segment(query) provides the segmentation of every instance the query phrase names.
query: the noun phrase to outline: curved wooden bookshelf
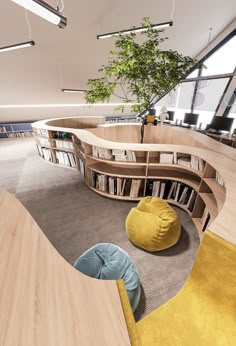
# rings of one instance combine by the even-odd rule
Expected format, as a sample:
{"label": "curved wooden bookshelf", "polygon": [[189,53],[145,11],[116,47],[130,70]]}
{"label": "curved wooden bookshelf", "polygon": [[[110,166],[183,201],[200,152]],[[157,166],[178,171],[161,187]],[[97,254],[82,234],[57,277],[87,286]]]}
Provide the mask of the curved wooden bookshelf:
{"label": "curved wooden bookshelf", "polygon": [[[136,201],[146,195],[150,195],[151,187],[155,182],[160,185],[165,181],[170,187],[172,183],[181,184],[180,189],[186,188],[186,194],[193,194],[195,198],[195,204],[189,208],[189,200],[185,199],[184,203],[178,203],[178,198],[174,197],[170,198],[166,195],[168,202],[178,206],[190,214],[201,236],[202,229],[207,228],[236,245],[236,232],[233,231],[236,219],[233,206],[236,202],[236,185],[234,175],[236,171],[236,155],[235,150],[213,140],[209,137],[192,130],[170,126],[145,126],[144,143],[140,144],[140,124],[101,124],[101,120],[98,116],[97,128],[93,119],[91,129],[89,125],[89,117],[86,122],[88,128],[83,127],[85,120],[81,118],[56,119],[43,121],[32,124],[35,136],[43,134],[52,139],[55,131],[67,133],[71,136],[74,147],[73,151],[77,158],[77,167],[81,172],[88,187],[101,195],[115,199]],[[53,162],[58,164],[58,160],[55,160],[55,150],[60,150],[51,145],[50,150],[52,154]],[[128,180],[130,192],[125,191]],[[204,225],[207,218],[208,213],[211,219]],[[82,124],[80,129],[80,119]]]}

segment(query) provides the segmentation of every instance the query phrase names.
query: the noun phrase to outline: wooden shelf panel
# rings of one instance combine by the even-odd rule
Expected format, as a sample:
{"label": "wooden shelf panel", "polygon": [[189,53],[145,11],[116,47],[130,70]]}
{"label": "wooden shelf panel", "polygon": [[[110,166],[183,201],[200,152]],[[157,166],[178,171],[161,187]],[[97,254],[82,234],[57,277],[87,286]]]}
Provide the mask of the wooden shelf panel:
{"label": "wooden shelf panel", "polygon": [[136,201],[140,201],[143,196],[142,196],[135,198],[128,196],[113,195],[102,191],[98,189],[91,187],[93,186],[88,185],[89,188],[97,193],[101,195],[109,198],[121,200]]}
{"label": "wooden shelf panel", "polygon": [[78,171],[79,170],[75,167],[71,167],[67,165],[59,164],[60,163],[50,161],[40,156],[39,157],[40,159],[47,163],[56,166],[54,165],[64,168],[66,168]]}
{"label": "wooden shelf panel", "polygon": [[152,168],[156,167],[157,168],[162,168],[160,167],[171,169],[176,171],[180,171],[185,172],[187,171],[194,174],[199,175],[197,176],[201,177],[203,176],[203,172],[199,170],[194,170],[193,168],[189,168],[189,167],[176,164],[172,164],[154,163],[149,163],[149,167]]}
{"label": "wooden shelf panel", "polygon": [[117,161],[113,158],[114,159],[104,159],[95,157],[91,155],[87,155],[87,157],[93,160],[101,162],[110,163],[116,165],[124,165],[143,166],[147,166],[147,162],[146,162],[145,158],[141,157],[136,157],[136,162],[130,161]]}
{"label": "wooden shelf panel", "polygon": [[198,179],[194,180],[192,179],[192,175],[187,174],[189,173],[184,174],[184,172],[181,173],[179,172],[168,170],[159,170],[158,173],[151,175],[148,172],[147,179],[159,180],[160,179],[171,180],[181,182],[191,187],[195,190],[198,191],[200,180]]}
{"label": "wooden shelf panel", "polygon": [[173,167],[172,169],[165,167],[161,167],[160,165],[160,168],[152,168],[152,167],[148,169],[148,176],[152,177],[159,176],[166,176],[180,178],[190,180],[198,184],[200,183],[201,179],[200,177],[196,175],[185,171],[186,170],[176,171]]}
{"label": "wooden shelf panel", "polygon": [[213,220],[217,217],[218,213],[217,203],[215,198],[213,194],[214,193],[199,193],[199,195],[202,199],[206,205],[211,217],[211,220]]}
{"label": "wooden shelf panel", "polygon": [[67,152],[75,154],[74,150],[65,148],[52,147],[52,149],[56,151],[60,151]]}
{"label": "wooden shelf panel", "polygon": [[146,178],[145,175],[145,169],[132,167],[122,167],[120,166],[117,170],[117,166],[113,166],[110,164],[108,164],[101,162],[93,164],[86,166],[90,169],[99,173],[104,174],[109,176],[126,177],[142,178]]}
{"label": "wooden shelf panel", "polygon": [[226,196],[226,192],[224,187],[216,182],[214,178],[204,178],[205,183],[208,185],[213,192],[214,195],[217,203],[218,210],[219,212],[222,208],[224,204]]}

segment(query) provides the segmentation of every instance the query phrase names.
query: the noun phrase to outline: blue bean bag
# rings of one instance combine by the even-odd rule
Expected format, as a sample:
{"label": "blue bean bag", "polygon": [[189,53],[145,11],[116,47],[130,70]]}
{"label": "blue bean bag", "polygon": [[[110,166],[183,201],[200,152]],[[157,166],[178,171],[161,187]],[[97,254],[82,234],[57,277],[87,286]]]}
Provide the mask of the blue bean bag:
{"label": "blue bean bag", "polygon": [[124,250],[117,246],[113,244],[109,243],[99,243],[89,249],[83,254],[78,258],[74,265],[75,268],[84,274],[89,276],[93,278],[107,280],[114,280],[123,279],[129,298],[131,306],[133,311],[137,308],[140,298],[141,291],[140,284],[139,276],[135,265],[130,257]]}

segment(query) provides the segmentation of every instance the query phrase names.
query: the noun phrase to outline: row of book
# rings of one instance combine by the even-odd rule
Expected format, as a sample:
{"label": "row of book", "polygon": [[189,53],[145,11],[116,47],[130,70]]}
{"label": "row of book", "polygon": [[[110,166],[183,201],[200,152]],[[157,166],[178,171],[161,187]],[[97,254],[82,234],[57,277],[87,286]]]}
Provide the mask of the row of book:
{"label": "row of book", "polygon": [[192,155],[186,156],[179,156],[182,154],[178,154],[175,152],[161,152],[159,162],[163,164],[176,164],[180,165],[197,170],[203,171],[204,169],[204,161],[200,158],[196,156]]}
{"label": "row of book", "polygon": [[68,166],[69,167],[75,168],[77,167],[76,158],[74,154],[72,153],[65,152],[61,151],[55,151],[56,158],[58,163],[64,165]]}
{"label": "row of book", "polygon": [[128,196],[132,198],[137,198],[139,195],[141,183],[141,179],[122,178],[110,176],[107,176],[93,171],[91,172],[92,176],[92,187],[97,189],[103,192],[107,193],[111,195],[124,196]]}
{"label": "row of book", "polygon": [[180,204],[186,205],[190,212],[191,211],[192,211],[194,206],[197,195],[197,192],[191,187],[183,183],[177,182],[178,181],[164,180],[148,180],[146,187],[146,195],[149,195],[169,200],[173,200],[179,203]]}
{"label": "row of book", "polygon": [[109,160],[113,159],[116,161],[123,161],[136,162],[136,156],[134,151],[115,149],[102,148],[94,146],[92,146],[92,156],[95,157]]}
{"label": "row of book", "polygon": [[36,144],[38,150],[39,156],[48,161],[52,162],[53,160],[51,150],[47,148],[41,147],[40,145]]}
{"label": "row of book", "polygon": [[60,149],[71,150],[73,150],[73,142],[69,140],[55,140],[55,146]]}

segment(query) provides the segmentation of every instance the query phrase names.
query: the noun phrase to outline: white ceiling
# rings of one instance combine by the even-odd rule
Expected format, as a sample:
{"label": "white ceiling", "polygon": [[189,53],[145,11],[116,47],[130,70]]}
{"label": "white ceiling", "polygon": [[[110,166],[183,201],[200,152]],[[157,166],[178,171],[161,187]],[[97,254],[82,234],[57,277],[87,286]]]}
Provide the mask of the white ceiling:
{"label": "white ceiling", "polygon": [[[100,66],[107,61],[107,54],[113,47],[113,39],[96,40],[96,34],[128,29],[134,25],[139,26],[146,15],[154,23],[170,21],[173,7],[173,0],[162,1],[158,0],[102,0],[98,1],[90,0],[83,1],[69,0],[64,0],[64,6],[63,15],[67,17],[68,23],[66,29],[61,29],[28,11],[28,16],[32,32],[32,38],[36,43],[35,47],[0,53],[1,82],[0,87],[0,121],[38,119],[50,117],[61,116],[113,114],[113,107],[70,107],[2,108],[7,105],[77,104],[85,102],[83,95],[62,93],[60,88],[67,88],[86,89],[86,83],[88,79],[98,76],[97,71]],[[169,38],[161,47],[176,50],[185,55],[195,57],[208,44],[209,29],[212,28],[211,41],[235,19],[236,13],[235,0],[216,1],[210,0],[175,0],[175,8],[173,16],[174,25],[164,31]],[[25,17],[25,10],[10,0],[1,0],[0,41],[1,47],[29,40],[28,28]],[[45,0],[51,6],[56,7],[58,0]]]}

